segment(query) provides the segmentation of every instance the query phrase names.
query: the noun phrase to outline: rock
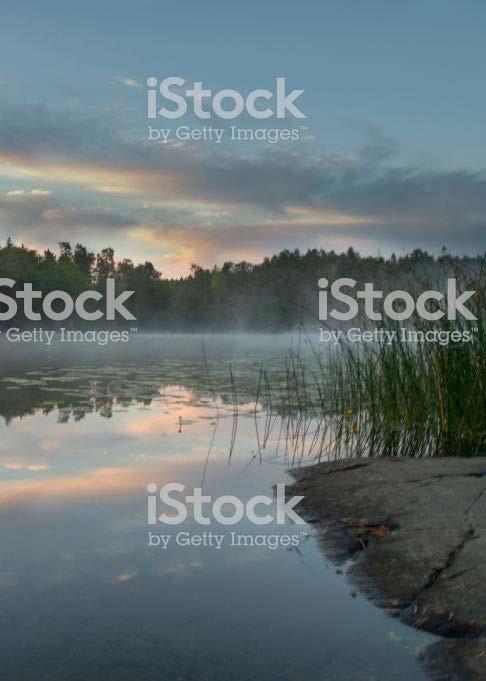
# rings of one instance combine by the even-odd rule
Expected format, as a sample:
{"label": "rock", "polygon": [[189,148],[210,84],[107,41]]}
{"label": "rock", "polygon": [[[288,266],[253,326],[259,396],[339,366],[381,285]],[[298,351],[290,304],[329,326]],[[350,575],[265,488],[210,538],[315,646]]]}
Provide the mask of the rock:
{"label": "rock", "polygon": [[448,648],[445,643],[424,654],[424,660],[431,669],[442,656],[445,665],[471,679],[486,679],[486,656],[483,652],[486,634],[486,477],[486,458],[408,459],[364,459],[319,464],[296,472],[296,482],[289,491],[291,495],[305,495],[299,507],[320,520],[316,528],[328,527],[318,538],[325,553],[338,563],[355,556],[352,582],[378,603],[412,626],[457,639],[455,648]]}

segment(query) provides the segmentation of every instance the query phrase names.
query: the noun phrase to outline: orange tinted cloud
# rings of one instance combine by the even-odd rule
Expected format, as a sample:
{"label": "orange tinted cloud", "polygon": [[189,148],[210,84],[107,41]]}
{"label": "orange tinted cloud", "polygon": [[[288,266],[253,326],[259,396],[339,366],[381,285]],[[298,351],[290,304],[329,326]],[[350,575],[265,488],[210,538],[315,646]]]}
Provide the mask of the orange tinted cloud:
{"label": "orange tinted cloud", "polygon": [[3,483],[0,489],[0,506],[21,503],[26,503],[35,499],[56,500],[61,500],[65,498],[83,498],[118,495],[138,488],[143,491],[147,481],[145,470],[129,467],[124,468],[109,468],[97,469],[70,476],[51,477],[34,480],[16,480]]}
{"label": "orange tinted cloud", "polygon": [[33,501],[42,501],[46,503],[94,499],[128,495],[134,493],[145,494],[147,482],[154,481],[161,485],[178,478],[182,468],[204,463],[206,452],[184,456],[183,460],[174,461],[164,458],[133,466],[94,469],[71,475],[44,477],[36,479],[4,481],[0,486],[0,507],[5,506],[25,505]]}
{"label": "orange tinted cloud", "polygon": [[17,152],[8,152],[0,150],[0,171],[3,176],[17,179],[50,181],[62,184],[68,184],[91,189],[97,192],[123,196],[139,196],[152,194],[171,197],[176,187],[180,185],[180,181],[176,174],[164,169],[139,168],[123,164],[118,165],[98,162],[69,161],[66,157],[61,159],[49,158],[41,159]]}

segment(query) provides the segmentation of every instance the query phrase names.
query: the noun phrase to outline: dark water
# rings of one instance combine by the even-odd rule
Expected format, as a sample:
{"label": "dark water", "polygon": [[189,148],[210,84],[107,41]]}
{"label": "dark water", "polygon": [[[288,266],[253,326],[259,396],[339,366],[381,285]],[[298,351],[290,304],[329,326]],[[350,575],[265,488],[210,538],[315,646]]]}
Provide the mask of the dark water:
{"label": "dark water", "polygon": [[[250,387],[261,359],[278,362],[290,339],[254,337],[206,338],[204,363],[200,338],[181,337],[140,339],[128,349],[81,349],[78,353],[50,348],[15,353],[8,367],[4,348],[0,394],[0,564],[0,679],[35,681],[133,681],[157,679],[176,681],[327,680],[425,680],[425,675],[416,659],[416,651],[434,638],[401,625],[358,595],[320,552],[309,527],[291,524],[256,526],[242,520],[233,528],[215,523],[202,528],[190,517],[180,527],[148,527],[146,483],[180,482],[190,488],[200,486],[205,467],[204,492],[211,495],[235,494],[244,501],[256,494],[272,495],[273,484],[288,481],[288,463],[276,448],[273,430],[263,451],[257,450],[255,423],[266,419],[263,411],[256,414]],[[253,535],[297,535],[299,547],[230,546],[230,531]],[[226,535],[222,547],[176,545],[176,534],[201,535],[204,530]],[[241,393],[235,445],[228,463],[235,423],[227,370],[230,361],[244,388]],[[173,535],[167,550],[148,545],[148,531]]]}

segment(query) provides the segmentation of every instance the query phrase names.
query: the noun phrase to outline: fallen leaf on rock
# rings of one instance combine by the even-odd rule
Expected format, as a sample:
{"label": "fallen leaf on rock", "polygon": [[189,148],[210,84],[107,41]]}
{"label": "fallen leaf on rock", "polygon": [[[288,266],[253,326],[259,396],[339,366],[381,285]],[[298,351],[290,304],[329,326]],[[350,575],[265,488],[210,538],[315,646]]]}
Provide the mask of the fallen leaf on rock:
{"label": "fallen leaf on rock", "polygon": [[389,527],[385,526],[380,526],[377,528],[372,530],[368,533],[370,537],[375,537],[379,538],[384,536],[388,534],[390,531]]}

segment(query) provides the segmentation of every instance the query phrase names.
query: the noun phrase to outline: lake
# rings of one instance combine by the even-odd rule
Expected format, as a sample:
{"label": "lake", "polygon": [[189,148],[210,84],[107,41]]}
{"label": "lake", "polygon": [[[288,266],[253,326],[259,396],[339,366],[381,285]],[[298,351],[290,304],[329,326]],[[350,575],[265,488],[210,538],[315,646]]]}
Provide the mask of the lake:
{"label": "lake", "polygon": [[[2,361],[0,385],[0,655],[0,678],[10,681],[138,681],[156,679],[176,681],[359,681],[416,681],[427,678],[415,656],[418,649],[435,638],[402,625],[353,591],[348,581],[320,551],[311,526],[273,523],[257,527],[245,519],[234,526],[197,524],[192,514],[179,526],[147,525],[147,484],[179,483],[190,489],[202,486],[207,496],[234,495],[245,502],[255,495],[271,495],[275,483],[289,483],[289,457],[280,443],[278,418],[266,428],[263,404],[254,404],[261,362],[277,372],[287,349],[300,340],[286,336],[213,336],[150,336],[136,337],[125,347],[0,346]],[[263,537],[254,545],[231,545],[231,532]],[[172,535],[166,549],[151,544],[149,532]],[[298,545],[275,545],[279,537],[297,535]],[[218,549],[203,532],[226,536]]]}

